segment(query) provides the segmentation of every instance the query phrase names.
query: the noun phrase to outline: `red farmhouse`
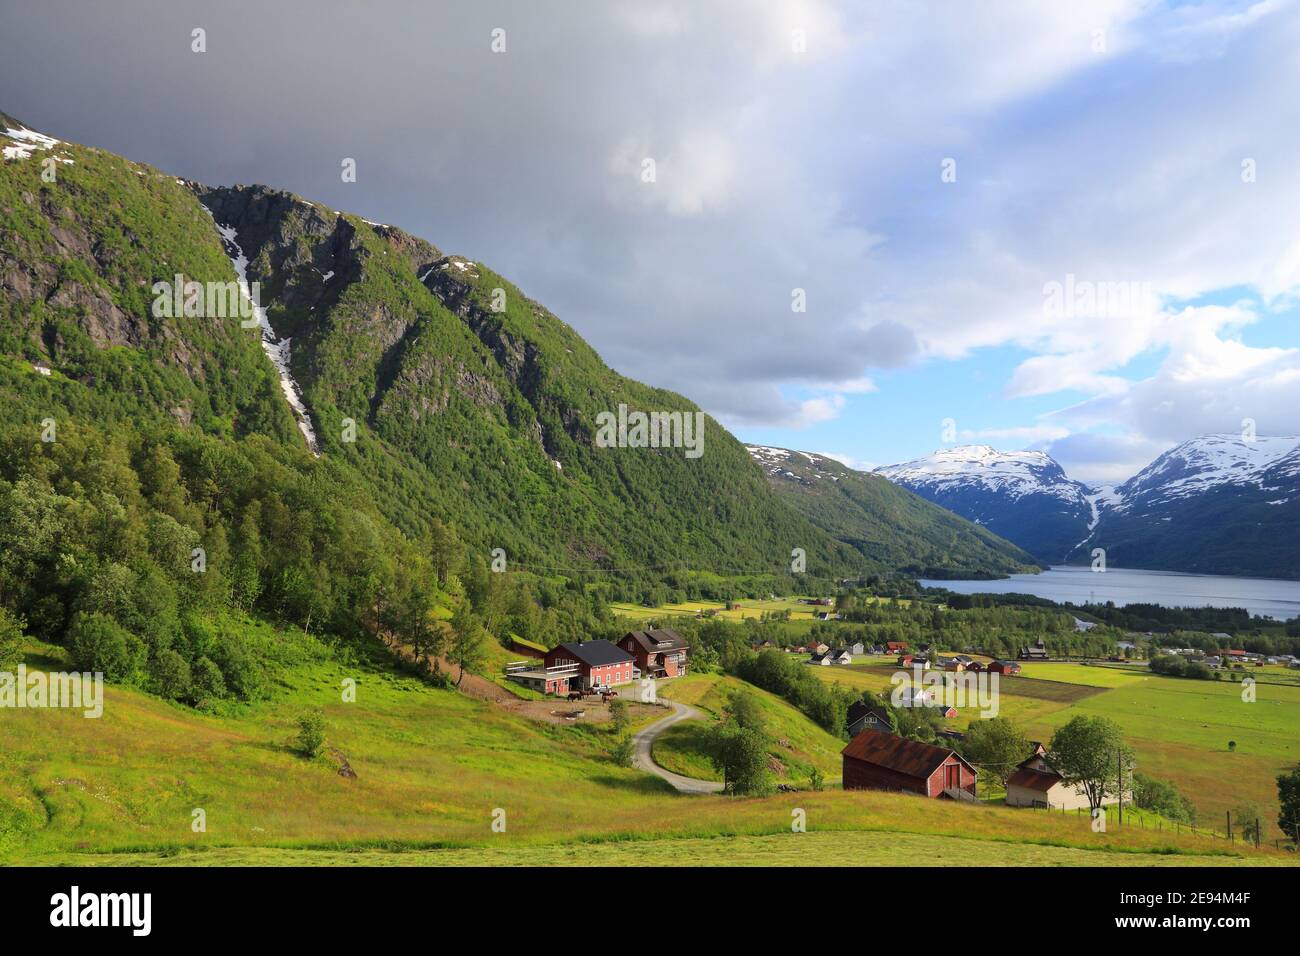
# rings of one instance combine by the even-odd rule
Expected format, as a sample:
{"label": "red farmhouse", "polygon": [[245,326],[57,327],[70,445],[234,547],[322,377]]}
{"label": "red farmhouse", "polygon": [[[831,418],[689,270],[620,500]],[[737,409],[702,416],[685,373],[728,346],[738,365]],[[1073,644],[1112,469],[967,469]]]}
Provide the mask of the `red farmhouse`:
{"label": "red farmhouse", "polygon": [[866,730],[856,736],[842,751],[843,789],[876,789],[909,791],[933,798],[946,797],[952,799],[975,800],[976,769],[952,750],[907,739],[879,731]]}
{"label": "red farmhouse", "polygon": [[654,629],[646,631],[635,631],[627,633],[620,641],[618,647],[632,655],[642,674],[657,678],[682,676],[686,674],[688,646],[686,641],[675,631],[668,629]]}
{"label": "red farmhouse", "polygon": [[544,660],[546,670],[557,675],[568,671],[568,687],[587,689],[598,687],[608,687],[629,683],[639,675],[636,669],[631,655],[609,641],[595,640],[563,644],[549,650]]}

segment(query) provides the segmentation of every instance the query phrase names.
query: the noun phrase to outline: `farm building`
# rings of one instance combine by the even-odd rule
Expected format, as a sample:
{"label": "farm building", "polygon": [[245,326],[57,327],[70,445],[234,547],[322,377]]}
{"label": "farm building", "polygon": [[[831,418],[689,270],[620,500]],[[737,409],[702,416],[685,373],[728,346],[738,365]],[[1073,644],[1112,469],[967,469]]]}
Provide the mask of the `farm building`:
{"label": "farm building", "polygon": [[[1059,773],[1053,770],[1042,753],[1036,753],[1019,765],[1017,769],[1007,780],[1006,793],[1006,804],[1010,806],[1055,809],[1073,809],[1090,807],[1089,799],[1081,787],[1066,785]],[[1107,796],[1102,804],[1113,804],[1119,802],[1116,796]]]}
{"label": "farm building", "polygon": [[[680,634],[670,629],[653,629],[646,631],[635,631],[625,634],[617,646],[632,656],[641,673],[651,677],[662,678],[681,676],[687,673],[688,644]],[[763,642],[769,647],[775,646],[770,642]]]}
{"label": "farm building", "polygon": [[1020,648],[1019,656],[1021,660],[1048,660],[1049,656],[1043,639],[1039,638],[1034,645]]}
{"label": "farm building", "polygon": [[936,699],[935,691],[927,689],[908,686],[901,688],[898,705],[905,707],[923,707],[930,706]]}
{"label": "farm building", "polygon": [[628,683],[640,676],[640,671],[635,666],[632,654],[605,639],[562,644],[548,651],[544,660],[547,672],[558,676],[567,676],[570,690],[609,687]]}
{"label": "farm building", "polygon": [[520,662],[506,665],[505,675],[508,679],[535,691],[550,695],[567,695],[570,689],[570,681],[575,677],[576,671],[567,665],[551,668],[542,667],[530,668],[526,663]]}
{"label": "farm building", "polygon": [[995,660],[988,665],[987,671],[991,673],[999,673],[1007,675],[1019,675],[1022,669],[1020,664],[1013,661]]}
{"label": "farm building", "polygon": [[871,706],[861,701],[856,701],[848,707],[846,728],[851,736],[855,736],[863,730],[876,730],[889,733],[893,732],[887,715],[882,708]]}
{"label": "farm building", "polygon": [[976,769],[952,750],[903,738],[875,730],[866,730],[856,736],[842,751],[843,789],[875,789],[907,791],[933,798],[975,800]]}
{"label": "farm building", "polygon": [[852,657],[846,651],[840,650],[828,650],[822,653],[815,653],[809,658],[809,663],[814,665],[823,666],[852,664]]}
{"label": "farm building", "polygon": [[889,653],[903,653],[908,650],[908,646],[907,642],[887,642],[886,649]]}
{"label": "farm building", "polygon": [[547,650],[546,646],[520,638],[515,635],[511,635],[510,640],[510,650],[525,657],[540,659],[544,658]]}

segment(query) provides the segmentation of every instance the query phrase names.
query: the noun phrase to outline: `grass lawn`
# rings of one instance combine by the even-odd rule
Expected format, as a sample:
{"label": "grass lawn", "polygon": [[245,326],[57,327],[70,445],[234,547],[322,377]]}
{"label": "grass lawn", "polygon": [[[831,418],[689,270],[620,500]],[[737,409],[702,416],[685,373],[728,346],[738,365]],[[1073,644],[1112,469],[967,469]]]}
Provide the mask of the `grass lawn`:
{"label": "grass lawn", "polygon": [[274,866],[610,866],[946,866],[1211,866],[1286,865],[1291,861],[1277,855],[1237,856],[1109,852],[1048,845],[885,831],[810,831],[801,833],[702,838],[670,838],[597,843],[569,843],[516,847],[487,846],[433,850],[300,850],[256,847],[216,848],[201,852],[133,853],[111,855],[61,854],[39,862],[69,865],[154,866]]}
{"label": "grass lawn", "polygon": [[[841,771],[840,751],[846,742],[828,733],[783,699],[734,677],[715,674],[693,674],[667,683],[661,690],[661,696],[698,707],[714,717],[720,716],[732,694],[747,689],[759,701],[773,744],[769,751],[776,780],[806,787],[812,767],[821,769],[828,784],[839,779]],[[722,780],[721,774],[714,769],[704,751],[703,740],[708,724],[704,721],[686,721],[669,728],[654,743],[653,754],[656,762],[669,770],[699,779]]]}
{"label": "grass lawn", "polygon": [[[834,611],[833,607],[800,604],[798,596],[768,600],[740,600],[738,609],[728,609],[726,604],[720,602],[692,601],[649,608],[633,603],[610,603],[613,613],[640,621],[669,616],[693,616],[711,610],[718,617],[726,620],[739,621],[747,618],[758,619],[765,613],[788,611],[790,624],[807,625],[817,621],[816,615],[821,612]],[[900,606],[908,606],[908,600],[900,600]],[[878,601],[882,599],[873,598],[869,601]]]}
{"label": "grass lawn", "polygon": [[[1162,853],[1204,854],[1228,849],[1201,837],[1131,829],[1095,835],[1083,821],[988,806],[970,806],[879,792],[829,790],[748,798],[680,795],[655,776],[617,765],[609,754],[614,735],[602,727],[547,724],[383,666],[325,663],[288,666],[277,674],[268,700],[209,716],[120,686],[107,687],[104,716],[96,721],[62,710],[9,710],[0,718],[0,861],[155,862],[162,851],[174,862],[428,862],[421,855],[448,850],[466,853],[438,860],[498,862],[561,861],[596,841],[605,853],[680,860],[678,843],[654,845],[655,840],[728,838],[708,843],[746,862],[749,844],[732,839],[789,833],[792,809],[805,809],[811,831],[869,831],[860,860],[902,860],[890,847],[906,833],[926,837],[936,863],[954,838],[974,842],[1002,862],[1034,854],[1046,862],[1170,862]],[[293,752],[296,716],[310,708],[324,712],[328,753],[309,761]],[[1237,848],[1221,862],[1293,861],[1293,856]],[[710,687],[686,679],[677,688],[706,706]],[[357,681],[356,703],[341,701],[340,682],[349,677]],[[816,754],[814,729],[791,744]],[[195,808],[206,812],[206,832],[191,830]],[[496,809],[506,811],[506,833],[491,830]],[[358,775],[341,777],[337,749]],[[420,855],[390,856],[377,850],[418,850]],[[757,846],[815,846],[774,841]]]}

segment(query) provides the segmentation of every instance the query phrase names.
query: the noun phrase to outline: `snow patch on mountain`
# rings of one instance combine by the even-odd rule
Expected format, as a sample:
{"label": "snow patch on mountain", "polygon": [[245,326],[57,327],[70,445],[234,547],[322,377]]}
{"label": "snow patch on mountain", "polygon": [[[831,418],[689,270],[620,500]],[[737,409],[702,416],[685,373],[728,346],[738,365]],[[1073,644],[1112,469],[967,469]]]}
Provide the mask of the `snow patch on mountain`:
{"label": "snow patch on mountain", "polygon": [[[1273,480],[1300,474],[1300,437],[1261,437],[1249,440],[1237,435],[1211,435],[1182,443],[1159,457],[1150,465],[1115,489],[1122,500],[1115,506],[1118,511],[1127,511],[1140,501],[1145,505],[1193,497],[1225,485],[1264,487],[1273,486]],[[1293,458],[1296,470],[1290,468]]]}
{"label": "snow patch on mountain", "polygon": [[23,127],[6,127],[2,135],[11,140],[14,144],[3,147],[3,157],[6,161],[30,158],[33,150],[39,149],[47,151],[60,144],[59,140]]}
{"label": "snow patch on mountain", "polygon": [[[810,453],[768,446],[754,445],[745,445],[746,449],[754,460],[772,477],[781,477],[808,485],[815,481],[824,479],[836,482],[847,475],[846,471],[832,471],[830,466],[838,464],[827,458]],[[799,473],[790,468],[799,468]]]}
{"label": "snow patch on mountain", "polygon": [[319,443],[299,385],[290,373],[290,338],[277,339],[265,309],[253,298],[247,278],[248,259],[239,246],[235,228],[217,223],[216,228],[227,247],[227,254],[237,275],[238,284],[243,297],[252,303],[264,350],[278,371],[283,394],[292,410],[309,449],[315,457],[320,457]]}
{"label": "snow patch on mountain", "polygon": [[1029,451],[1001,452],[987,445],[964,445],[937,451],[928,457],[875,469],[877,473],[915,490],[919,487],[938,489],[975,488],[1004,495],[1011,500],[1034,494],[1055,496],[1072,505],[1082,504],[1087,488],[1068,478],[1058,463],[1042,452]]}

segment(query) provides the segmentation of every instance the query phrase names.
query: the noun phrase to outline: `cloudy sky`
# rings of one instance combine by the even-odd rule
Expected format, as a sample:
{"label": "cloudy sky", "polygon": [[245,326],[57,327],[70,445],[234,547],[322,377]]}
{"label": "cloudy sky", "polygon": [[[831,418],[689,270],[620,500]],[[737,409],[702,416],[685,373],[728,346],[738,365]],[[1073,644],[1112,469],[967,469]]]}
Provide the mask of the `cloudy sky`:
{"label": "cloudy sky", "polygon": [[[1300,435],[1300,4],[1291,0],[1192,2],[1145,0],[1030,0],[834,3],[811,0],[348,2],[0,1],[0,109],[58,137],[100,146],[207,183],[262,182],[404,228],[451,252],[488,262],[573,325],[622,373],[690,395],[744,439],[829,453],[861,466],[915,458],[941,446],[949,419],[959,440],[1048,450],[1082,481],[1121,480],[1177,441],[1211,432],[1239,432],[1248,417],[1262,435]],[[342,158],[356,159],[357,183],[342,183]],[[206,53],[192,52],[193,29],[206,31]]]}

